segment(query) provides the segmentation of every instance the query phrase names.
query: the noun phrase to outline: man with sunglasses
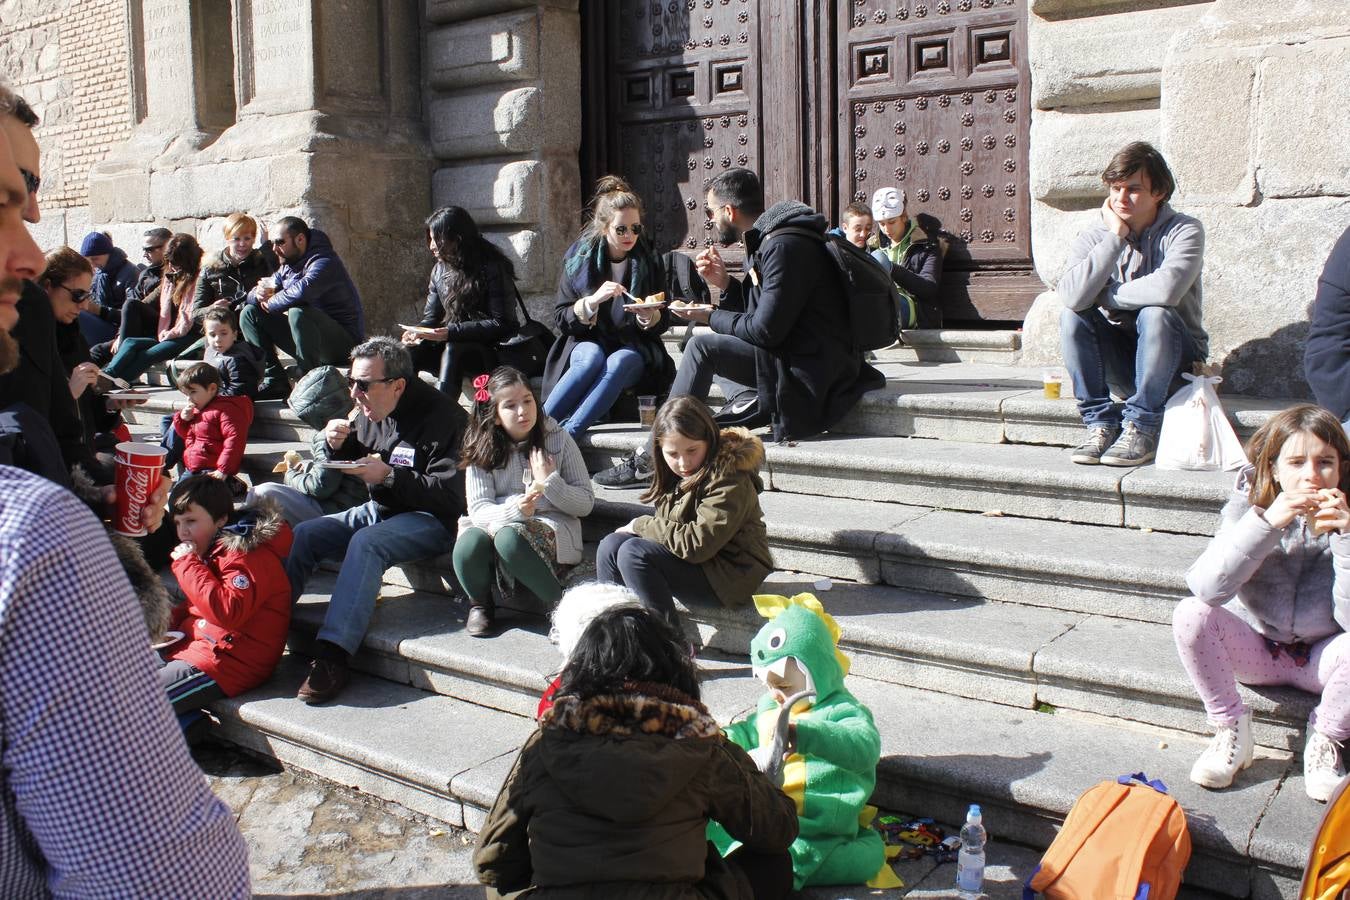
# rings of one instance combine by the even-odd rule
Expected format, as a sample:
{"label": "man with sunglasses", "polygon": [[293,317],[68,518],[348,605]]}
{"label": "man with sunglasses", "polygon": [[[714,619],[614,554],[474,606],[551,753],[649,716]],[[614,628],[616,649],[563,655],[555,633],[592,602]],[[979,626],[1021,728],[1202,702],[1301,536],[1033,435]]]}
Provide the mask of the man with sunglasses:
{"label": "man with sunglasses", "polygon": [[330,420],[325,430],[327,462],[357,463],[350,473],[367,483],[370,501],[339,513],[305,521],[296,526],[287,568],[295,601],[303,594],[306,581],[324,559],[341,559],[342,563],[315,646],[315,659],[297,697],[309,705],[333,700],[349,682],[348,660],[359,649],[374,610],[385,570],[394,565],[441,556],[452,551],[459,518],[466,511],[463,474],[457,463],[467,416],[455,400],[420,380],[408,351],[393,338],[377,337],[358,345],[351,353],[350,394],[356,406],[353,417]]}
{"label": "man with sunglasses", "polygon": [[277,346],[294,355],[301,374],[321,365],[341,365],[353,346],[365,338],[364,313],[359,293],[326,233],[288,215],[271,226],[269,240],[281,264],[274,277],[261,279],[249,294],[240,314],[241,329],[247,341],[263,350],[268,362],[258,399],[278,399],[289,395],[290,382],[276,354]]}

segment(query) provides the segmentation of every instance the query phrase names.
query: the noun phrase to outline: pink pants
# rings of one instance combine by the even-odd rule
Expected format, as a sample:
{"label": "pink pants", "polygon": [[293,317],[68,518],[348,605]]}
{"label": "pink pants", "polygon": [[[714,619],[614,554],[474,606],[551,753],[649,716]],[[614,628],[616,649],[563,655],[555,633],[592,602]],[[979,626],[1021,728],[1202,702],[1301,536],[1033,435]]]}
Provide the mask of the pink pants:
{"label": "pink pants", "polygon": [[1173,616],[1174,639],[1183,665],[1202,700],[1210,723],[1217,727],[1233,726],[1246,710],[1236,685],[1289,685],[1322,697],[1309,722],[1322,735],[1340,742],[1350,737],[1350,634],[1342,633],[1327,637],[1313,645],[1307,665],[1299,667],[1284,652],[1272,657],[1264,638],[1237,615],[1224,608],[1210,606],[1193,597],[1178,603]]}

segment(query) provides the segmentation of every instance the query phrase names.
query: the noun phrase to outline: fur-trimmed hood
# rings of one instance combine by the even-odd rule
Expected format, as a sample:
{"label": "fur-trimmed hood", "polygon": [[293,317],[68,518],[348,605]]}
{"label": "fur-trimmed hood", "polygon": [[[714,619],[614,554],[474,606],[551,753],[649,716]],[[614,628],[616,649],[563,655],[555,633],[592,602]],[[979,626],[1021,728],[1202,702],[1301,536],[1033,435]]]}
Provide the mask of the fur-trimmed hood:
{"label": "fur-trimmed hood", "polygon": [[108,535],[120,562],[136,594],[152,644],[161,640],[168,626],[173,603],[168,590],[159,576],[146,561],[142,548],[135,540],[118,534],[108,528]]}
{"label": "fur-trimmed hood", "polygon": [[762,440],[741,426],[722,428],[719,433],[719,448],[713,464],[714,471],[721,473],[740,472],[750,474],[757,474],[766,458]]}
{"label": "fur-trimmed hood", "polygon": [[720,733],[720,728],[701,703],[670,690],[664,698],[640,692],[594,696],[583,700],[574,696],[561,696],[542,719],[541,727],[562,729],[579,734],[603,737],[627,737],[635,735],[658,735],[676,740],[712,737]]}
{"label": "fur-trimmed hood", "polygon": [[289,528],[279,507],[271,500],[259,499],[250,506],[239,511],[221,531],[219,541],[221,548],[227,552],[246,554],[269,543],[277,542],[284,537],[285,547],[278,550],[278,555],[283,558],[287,556],[291,540]]}

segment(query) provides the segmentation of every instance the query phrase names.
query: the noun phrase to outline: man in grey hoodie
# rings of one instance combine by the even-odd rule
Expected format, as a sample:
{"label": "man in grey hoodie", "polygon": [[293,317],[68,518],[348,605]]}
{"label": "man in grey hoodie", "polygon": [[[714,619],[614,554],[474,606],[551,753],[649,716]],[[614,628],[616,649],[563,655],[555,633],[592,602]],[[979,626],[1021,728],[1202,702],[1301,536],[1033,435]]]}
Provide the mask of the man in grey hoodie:
{"label": "man in grey hoodie", "polygon": [[[1175,211],[1168,203],[1176,184],[1163,156],[1147,142],[1133,142],[1115,154],[1101,176],[1109,191],[1101,210],[1102,224],[1079,233],[1070,249],[1068,265],[1056,289],[1064,308],[1060,316],[1062,351],[1089,436],[1070,456],[1075,463],[1136,467],[1154,459],[1166,400],[1181,383],[1180,375],[1208,356],[1208,337],[1202,323],[1201,291],[1204,233],[1200,221]],[[1111,388],[1128,398],[1121,410],[1111,399]]]}

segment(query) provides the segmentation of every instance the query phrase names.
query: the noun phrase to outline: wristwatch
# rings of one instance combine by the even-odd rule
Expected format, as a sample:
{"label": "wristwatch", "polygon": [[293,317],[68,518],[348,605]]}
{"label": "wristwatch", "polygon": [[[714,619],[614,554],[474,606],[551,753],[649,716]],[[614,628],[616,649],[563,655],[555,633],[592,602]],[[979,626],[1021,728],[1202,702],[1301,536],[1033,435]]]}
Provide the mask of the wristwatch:
{"label": "wristwatch", "polygon": [[394,484],[396,473],[396,469],[391,466],[389,470],[380,483],[380,486],[386,488],[391,488]]}

